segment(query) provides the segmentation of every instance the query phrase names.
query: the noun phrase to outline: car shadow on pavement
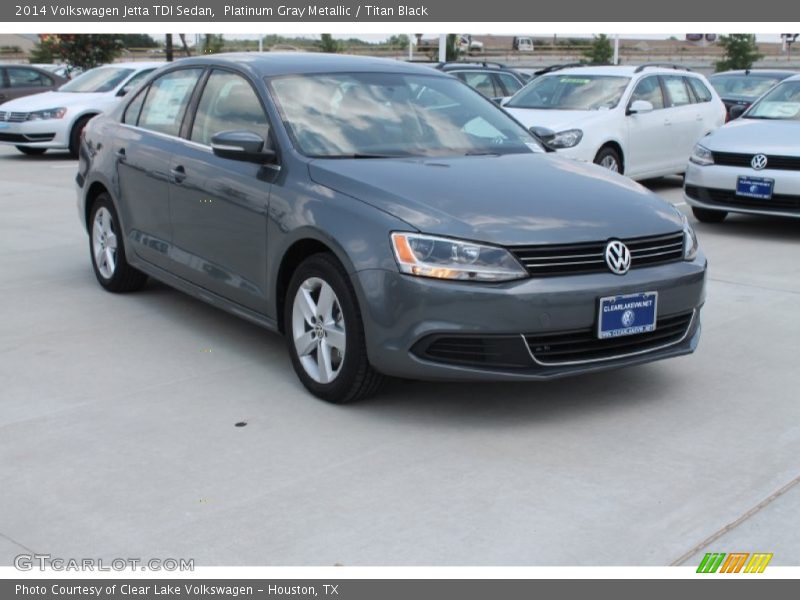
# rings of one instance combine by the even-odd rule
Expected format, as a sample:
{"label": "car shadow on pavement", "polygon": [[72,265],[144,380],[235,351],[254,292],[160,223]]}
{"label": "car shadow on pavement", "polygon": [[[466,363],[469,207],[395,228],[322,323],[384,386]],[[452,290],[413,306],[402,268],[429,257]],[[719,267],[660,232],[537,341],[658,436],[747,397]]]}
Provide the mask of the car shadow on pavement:
{"label": "car shadow on pavement", "polygon": [[5,154],[0,156],[0,160],[4,161],[25,162],[36,164],[45,164],[49,162],[74,162],[77,170],[78,160],[74,158],[66,151],[51,150],[41,155],[26,155],[21,153],[15,154]]}
{"label": "car shadow on pavement", "polygon": [[780,242],[791,242],[800,240],[800,220],[768,216],[729,213],[726,219],[721,223],[715,224],[701,223],[690,216],[690,220],[702,243],[702,234],[707,233],[712,233],[720,235],[729,235],[732,239],[741,238]]}

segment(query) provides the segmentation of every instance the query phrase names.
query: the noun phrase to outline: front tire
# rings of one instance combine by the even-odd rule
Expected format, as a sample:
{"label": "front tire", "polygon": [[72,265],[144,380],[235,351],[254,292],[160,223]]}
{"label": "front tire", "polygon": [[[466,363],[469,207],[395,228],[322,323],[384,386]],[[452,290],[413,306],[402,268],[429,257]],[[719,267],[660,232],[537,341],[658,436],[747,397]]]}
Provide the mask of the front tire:
{"label": "front tire", "polygon": [[623,170],[622,160],[618,152],[613,147],[606,146],[599,150],[594,160],[594,163],[611,171],[622,174]]}
{"label": "front tire", "polygon": [[16,148],[18,151],[26,155],[33,156],[38,156],[43,154],[48,150],[45,148],[32,147],[17,145]]}
{"label": "front tire", "polygon": [[314,254],[301,263],[292,276],[285,300],[284,326],[288,349],[295,372],[305,387],[316,396],[328,402],[340,404],[354,402],[375,393],[385,378],[371,367],[368,360],[362,320],[354,290],[347,274],[339,262],[331,254]]}
{"label": "front tire", "polygon": [[91,259],[96,277],[101,286],[108,291],[118,293],[135,291],[142,288],[147,280],[147,276],[129,265],[125,257],[124,237],[115,208],[108,194],[104,193],[98,196],[92,208],[89,224],[89,242]]}
{"label": "front tire", "polygon": [[92,117],[89,116],[80,118],[73,126],[70,132],[68,149],[69,153],[72,158],[79,158],[79,152],[82,132],[86,125]]}
{"label": "front tire", "polygon": [[697,220],[703,223],[720,223],[724,221],[727,215],[727,211],[722,211],[707,209],[699,207],[692,207],[693,214]]}

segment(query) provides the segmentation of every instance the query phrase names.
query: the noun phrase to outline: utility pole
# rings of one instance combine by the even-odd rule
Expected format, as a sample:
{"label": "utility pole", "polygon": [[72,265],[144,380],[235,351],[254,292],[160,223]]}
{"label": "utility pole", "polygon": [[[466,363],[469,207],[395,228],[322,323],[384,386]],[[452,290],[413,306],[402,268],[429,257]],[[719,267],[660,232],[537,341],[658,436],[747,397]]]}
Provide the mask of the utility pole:
{"label": "utility pole", "polygon": [[172,34],[166,34],[165,47],[165,54],[167,62],[172,62],[174,58],[173,53],[173,39]]}

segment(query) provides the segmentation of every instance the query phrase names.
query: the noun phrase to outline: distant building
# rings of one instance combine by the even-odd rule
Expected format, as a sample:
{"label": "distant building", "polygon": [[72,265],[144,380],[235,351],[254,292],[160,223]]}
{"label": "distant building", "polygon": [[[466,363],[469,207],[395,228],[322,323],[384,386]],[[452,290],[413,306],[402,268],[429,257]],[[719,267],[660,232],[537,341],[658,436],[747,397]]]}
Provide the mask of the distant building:
{"label": "distant building", "polygon": [[35,34],[0,34],[0,48],[5,47],[18,47],[22,53],[29,53],[39,41],[39,36]]}

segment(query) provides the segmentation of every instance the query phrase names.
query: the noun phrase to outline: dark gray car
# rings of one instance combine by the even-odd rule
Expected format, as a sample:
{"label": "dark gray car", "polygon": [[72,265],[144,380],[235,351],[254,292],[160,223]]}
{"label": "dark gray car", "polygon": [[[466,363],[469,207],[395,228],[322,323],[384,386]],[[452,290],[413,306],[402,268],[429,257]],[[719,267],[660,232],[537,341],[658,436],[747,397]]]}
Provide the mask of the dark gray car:
{"label": "dark gray car", "polygon": [[85,131],[77,180],[80,217],[89,233],[91,258],[98,281],[107,291],[122,292],[141,288],[148,276],[284,335],[297,374],[309,391],[331,402],[351,402],[376,390],[385,375],[423,379],[476,380],[536,380],[640,363],[693,352],[700,336],[699,310],[704,300],[706,261],[684,216],[636,183],[608,171],[545,153],[532,135],[497,106],[454,78],[424,67],[393,61],[330,55],[271,53],[192,58],[162,68],[116,110],[93,119]]}
{"label": "dark gray car", "polygon": [[26,96],[56,89],[68,81],[68,79],[45,69],[25,64],[0,64],[0,104],[7,101]]}

